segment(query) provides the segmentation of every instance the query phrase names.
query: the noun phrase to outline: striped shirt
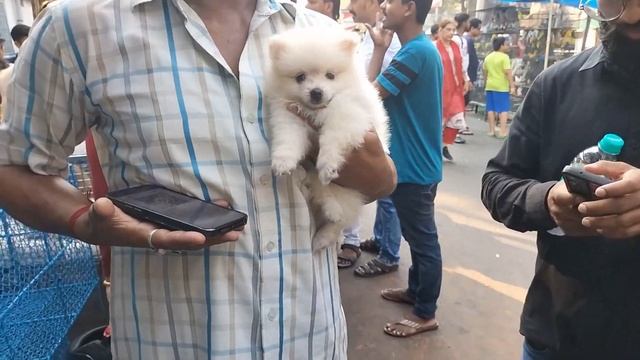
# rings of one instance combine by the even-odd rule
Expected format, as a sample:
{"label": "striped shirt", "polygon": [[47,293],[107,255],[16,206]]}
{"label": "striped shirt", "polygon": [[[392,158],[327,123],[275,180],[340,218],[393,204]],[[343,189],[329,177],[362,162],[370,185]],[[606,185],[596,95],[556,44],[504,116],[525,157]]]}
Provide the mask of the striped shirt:
{"label": "striped shirt", "polygon": [[66,0],[48,10],[36,23],[18,61],[5,115],[7,122],[0,129],[0,164],[23,164],[38,174],[65,175],[67,157],[91,128],[95,138],[101,165],[110,190],[152,183],[206,200],[229,199],[235,208],[249,215],[249,223],[239,241],[189,253],[160,256],[147,249],[113,248],[111,318],[113,329],[112,351],[114,359],[346,359],[346,325],[340,299],[335,248],[313,254],[310,237],[315,229],[301,189],[302,169],[288,177],[272,177],[262,88],[268,36],[295,26],[330,25],[330,20],[312,12],[298,10],[288,1],[258,0],[236,78],[224,60],[202,21],[184,0]]}

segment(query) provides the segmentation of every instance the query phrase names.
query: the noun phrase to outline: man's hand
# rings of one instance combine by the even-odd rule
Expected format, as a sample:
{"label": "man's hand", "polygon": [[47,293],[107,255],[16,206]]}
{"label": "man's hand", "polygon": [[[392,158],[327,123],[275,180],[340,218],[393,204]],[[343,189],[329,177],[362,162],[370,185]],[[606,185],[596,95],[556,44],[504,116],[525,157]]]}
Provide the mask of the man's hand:
{"label": "man's hand", "polygon": [[517,90],[515,86],[513,84],[510,88],[510,94],[514,96],[518,95],[517,94]]}
{"label": "man's hand", "polygon": [[345,163],[339,172],[339,177],[332,182],[342,186],[360,191],[368,199],[372,201],[382,197],[390,195],[396,187],[397,177],[395,167],[392,160],[386,155],[376,132],[372,130],[365,135],[363,144],[348,155]]}
{"label": "man's hand", "polygon": [[602,186],[595,191],[599,200],[582,203],[578,209],[584,217],[583,222],[584,226],[595,231],[605,237],[619,239],[634,237],[640,235],[640,169],[622,162],[599,161],[598,163],[586,166],[585,170],[595,174],[606,176],[616,181],[614,183]]}
{"label": "man's hand", "polygon": [[[148,241],[149,234],[158,227],[150,223],[142,222],[126,214],[118,208],[107,198],[100,198],[93,204],[88,212],[79,218],[73,229],[76,237],[91,244],[139,247],[148,247]],[[242,232],[242,229],[235,230],[214,238],[208,238],[198,232],[188,231],[172,231],[160,229],[153,234],[152,243],[154,248],[168,250],[196,250],[223,243],[238,240]],[[227,201],[216,201],[215,203],[221,206],[228,206]]]}
{"label": "man's hand", "polygon": [[380,14],[378,14],[376,24],[374,28],[369,24],[365,24],[368,30],[368,32],[374,44],[374,48],[381,48],[385,50],[388,49],[393,39],[394,32],[383,28]]}
{"label": "man's hand", "polygon": [[559,227],[569,236],[593,236],[598,234],[582,225],[582,220],[583,216],[578,212],[577,207],[585,200],[580,197],[572,194],[568,191],[565,182],[561,181],[552,187],[547,196],[547,207],[552,218]]}

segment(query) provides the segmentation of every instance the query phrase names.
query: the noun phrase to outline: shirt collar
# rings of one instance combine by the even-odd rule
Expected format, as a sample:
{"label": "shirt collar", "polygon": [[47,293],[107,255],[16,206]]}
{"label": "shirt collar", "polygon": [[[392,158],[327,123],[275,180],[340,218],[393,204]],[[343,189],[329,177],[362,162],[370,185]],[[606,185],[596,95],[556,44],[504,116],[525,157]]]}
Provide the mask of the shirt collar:
{"label": "shirt collar", "polygon": [[145,3],[153,1],[154,0],[131,0],[131,7],[134,8],[139,5],[143,3]]}
{"label": "shirt collar", "polygon": [[[270,15],[280,10],[281,6],[278,1],[274,0],[257,0],[256,13],[262,15]],[[145,3],[146,3],[158,0],[131,0],[131,7],[134,8],[139,5]],[[284,3],[288,3],[288,1],[283,1]]]}
{"label": "shirt collar", "polygon": [[599,64],[605,61],[606,59],[606,54],[604,50],[602,45],[600,45],[594,50],[586,61],[581,67],[579,70],[580,72],[592,69]]}

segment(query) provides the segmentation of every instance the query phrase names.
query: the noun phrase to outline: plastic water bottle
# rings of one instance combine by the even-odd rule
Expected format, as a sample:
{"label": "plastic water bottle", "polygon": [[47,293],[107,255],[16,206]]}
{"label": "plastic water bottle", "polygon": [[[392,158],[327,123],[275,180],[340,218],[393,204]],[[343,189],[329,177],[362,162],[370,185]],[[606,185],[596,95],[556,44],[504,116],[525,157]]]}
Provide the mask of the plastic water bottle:
{"label": "plastic water bottle", "polygon": [[[624,145],[624,141],[619,135],[609,133],[605,135],[596,145],[588,148],[579,153],[572,161],[570,165],[582,165],[582,166],[595,163],[601,160],[612,161],[616,161]],[[548,231],[551,235],[562,236],[566,235],[559,226]]]}
{"label": "plastic water bottle", "polygon": [[588,148],[578,154],[571,163],[571,165],[586,165],[595,163],[601,160],[616,161],[624,145],[624,140],[619,136],[615,134],[606,134],[598,143],[597,145]]}

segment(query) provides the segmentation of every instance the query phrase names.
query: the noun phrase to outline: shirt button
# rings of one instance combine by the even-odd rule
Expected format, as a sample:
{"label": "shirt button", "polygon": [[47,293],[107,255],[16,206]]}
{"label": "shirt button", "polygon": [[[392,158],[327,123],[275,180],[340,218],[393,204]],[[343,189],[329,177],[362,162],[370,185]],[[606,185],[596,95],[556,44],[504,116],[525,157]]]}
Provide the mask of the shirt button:
{"label": "shirt button", "polygon": [[256,119],[257,118],[253,115],[247,115],[246,117],[246,121],[252,124],[255,123]]}
{"label": "shirt button", "polygon": [[270,181],[271,177],[265,174],[266,175],[262,175],[259,179],[260,184],[264,186],[268,185]]}
{"label": "shirt button", "polygon": [[266,251],[268,252],[272,252],[274,249],[275,248],[275,244],[272,242],[268,242],[270,243],[267,243],[266,247]]}
{"label": "shirt button", "polygon": [[267,317],[269,321],[273,321],[275,320],[277,316],[276,311],[275,309],[271,309],[267,315]]}

